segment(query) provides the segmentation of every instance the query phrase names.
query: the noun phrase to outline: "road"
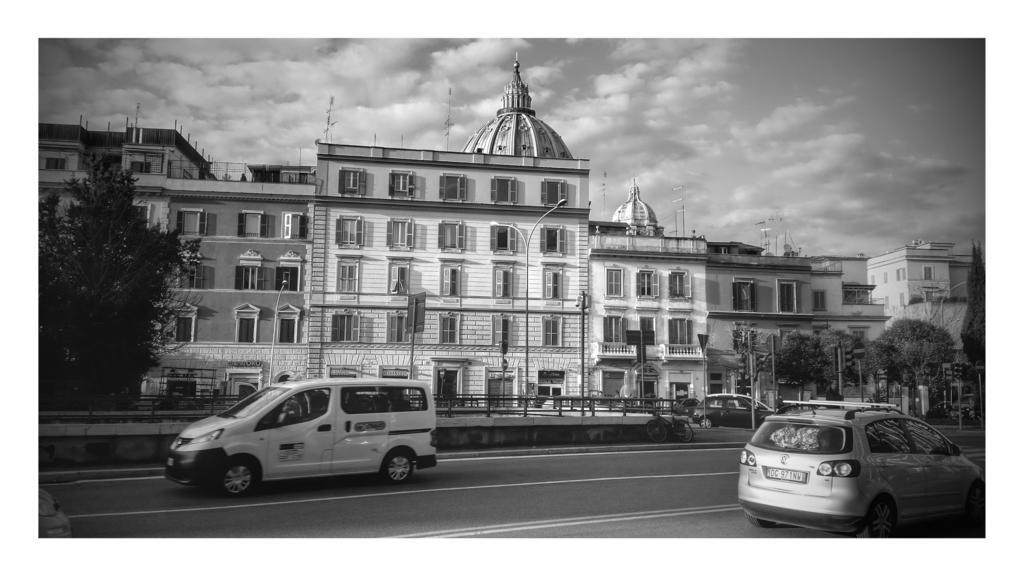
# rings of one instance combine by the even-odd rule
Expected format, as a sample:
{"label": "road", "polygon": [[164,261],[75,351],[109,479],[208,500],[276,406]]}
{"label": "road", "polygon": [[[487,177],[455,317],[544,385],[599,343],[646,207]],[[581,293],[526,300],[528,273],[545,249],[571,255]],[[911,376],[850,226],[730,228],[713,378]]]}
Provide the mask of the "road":
{"label": "road", "polygon": [[[261,493],[245,499],[230,499],[196,488],[180,486],[160,477],[82,481],[44,486],[63,503],[76,537],[95,538],[172,537],[332,537],[355,538],[398,537],[603,538],[824,538],[843,537],[792,527],[760,529],[748,524],[736,503],[737,448],[706,449],[464,458],[445,458],[438,467],[418,472],[410,483],[397,487],[386,486],[373,476],[279,482],[267,485]],[[984,528],[968,529],[953,521],[907,529],[904,537],[984,537]],[[975,462],[984,465],[984,436],[949,434]]]}

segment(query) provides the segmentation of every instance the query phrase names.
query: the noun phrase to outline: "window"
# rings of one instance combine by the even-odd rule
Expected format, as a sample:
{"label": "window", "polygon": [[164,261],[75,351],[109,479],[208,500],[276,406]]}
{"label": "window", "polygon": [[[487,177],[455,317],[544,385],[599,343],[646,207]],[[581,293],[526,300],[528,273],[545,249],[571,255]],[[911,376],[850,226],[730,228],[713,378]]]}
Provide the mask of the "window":
{"label": "window", "polygon": [[688,319],[669,319],[669,335],[668,333],[669,344],[680,345],[692,344],[692,334],[693,336],[692,320]]}
{"label": "window", "polygon": [[256,319],[253,317],[237,317],[237,342],[244,343],[254,343],[256,340]]}
{"label": "window", "polygon": [[410,267],[408,262],[391,262],[389,269],[389,274],[388,291],[390,294],[403,295],[409,294],[409,275]]}
{"label": "window", "polygon": [[623,284],[622,280],[623,276],[623,269],[606,269],[606,296],[613,297],[623,297]]}
{"label": "window", "polygon": [[512,272],[511,268],[497,268],[494,272],[494,297],[499,298],[510,298],[512,294]]}
{"label": "window", "polygon": [[884,419],[865,425],[865,432],[871,453],[912,453],[911,445],[898,419]]}
{"label": "window", "polygon": [[379,391],[376,387],[345,387],[341,389],[341,406],[343,411],[348,414],[362,414],[388,412],[387,400]]}
{"label": "window", "polygon": [[409,172],[392,172],[389,176],[389,194],[392,196],[397,196],[414,197],[414,185],[413,174]]}
{"label": "window", "polygon": [[426,396],[424,390],[420,388],[381,387],[381,392],[386,398],[388,406],[390,412],[421,411],[427,410]]}
{"label": "window", "polygon": [[365,173],[361,170],[343,169],[339,171],[339,194],[352,194],[365,195]]}
{"label": "window", "polygon": [[442,265],[442,278],[441,295],[450,297],[459,296],[460,292],[460,267],[456,265]]}
{"label": "window", "polygon": [[181,316],[176,319],[175,340],[177,342],[192,342],[194,339],[194,330],[195,316]]}
{"label": "window", "polygon": [[241,265],[236,267],[235,284],[235,290],[262,290],[264,283],[264,268],[252,265]]}
{"label": "window", "polygon": [[337,218],[336,225],[336,244],[342,247],[362,247],[364,244],[364,229],[362,217],[343,217]]}
{"label": "window", "polygon": [[135,218],[142,223],[148,225],[149,221],[150,208],[149,204],[137,204],[133,205],[133,209]]}
{"label": "window", "polygon": [[308,222],[307,218],[304,214],[296,213],[284,213],[282,216],[282,226],[281,237],[289,239],[306,239],[308,231]]}
{"label": "window", "polygon": [[441,314],[439,318],[439,331],[440,329],[439,340],[441,344],[458,344],[458,315],[451,313]]}
{"label": "window", "polygon": [[543,322],[543,344],[546,346],[561,346],[561,341],[560,335],[561,333],[561,320],[557,317],[544,317]]}
{"label": "window", "polygon": [[653,298],[658,296],[659,283],[657,277],[656,272],[652,271],[646,271],[642,270],[637,273],[636,277],[637,297]]}
{"label": "window", "polygon": [[756,309],[756,292],[754,280],[733,280],[733,309],[739,311],[752,311]]}
{"label": "window", "polygon": [[275,290],[295,291],[299,290],[299,267],[278,267],[276,270],[275,282],[274,286]]}
{"label": "window", "polygon": [[541,185],[541,196],[543,205],[555,205],[561,200],[566,199],[566,186],[564,181],[558,180],[544,180]]}
{"label": "window", "polygon": [[896,279],[897,281],[901,281],[905,279],[905,268],[900,268],[896,270]]}
{"label": "window", "polygon": [[615,316],[605,316],[603,323],[604,332],[603,336],[606,343],[621,343],[625,341],[624,325],[621,317]]}
{"label": "window", "polygon": [[206,213],[200,210],[179,210],[177,214],[177,229],[181,235],[198,235],[202,236],[207,234],[207,217]]}
{"label": "window", "polygon": [[297,340],[297,318],[279,318],[278,335],[278,343],[295,343]]}
{"label": "window", "polygon": [[813,290],[813,306],[815,311],[822,311],[827,310],[826,301],[826,290]]}
{"label": "window", "polygon": [[388,222],[387,229],[387,239],[386,243],[389,248],[398,249],[412,249],[414,246],[414,222],[408,219],[393,219]]}
{"label": "window", "polygon": [[337,285],[337,291],[341,293],[358,293],[359,261],[343,260],[338,262]]}
{"label": "window", "polygon": [[867,341],[866,334],[867,336],[867,328],[861,327],[855,327],[851,326],[850,329],[851,336],[857,341],[862,342],[862,343]]}
{"label": "window", "polygon": [[66,158],[45,158],[45,169],[54,170],[62,170],[66,169]]}
{"label": "window", "polygon": [[[641,316],[639,319],[639,326],[642,333],[641,336],[644,340],[644,345],[653,345],[656,343],[655,320],[653,317],[645,317]],[[646,338],[648,334],[655,334],[655,336],[648,342]]]}
{"label": "window", "polygon": [[463,250],[465,247],[465,224],[458,222],[443,222],[438,225],[438,248],[444,250]]}
{"label": "window", "polygon": [[511,320],[508,316],[502,315],[492,316],[492,344],[499,345],[503,342],[511,343],[510,332]]}
{"label": "window", "polygon": [[883,272],[883,283],[887,283],[888,281],[888,274],[887,272]]}
{"label": "window", "polygon": [[152,166],[150,162],[134,160],[130,162],[129,170],[132,172],[141,173],[149,173]]}
{"label": "window", "polygon": [[544,298],[549,299],[557,299],[561,298],[562,292],[562,273],[561,269],[547,268],[544,271]]}
{"label": "window", "polygon": [[359,318],[355,313],[343,313],[333,314],[331,320],[331,342],[355,342],[359,340]]}
{"label": "window", "polygon": [[181,280],[181,287],[191,289],[202,289],[204,286],[204,269],[202,265],[198,263],[187,266],[184,276]]}
{"label": "window", "polygon": [[244,212],[238,214],[238,236],[250,238],[257,237],[268,237],[268,220],[265,215],[259,212]]}
{"label": "window", "polygon": [[388,342],[393,343],[401,343],[407,341],[407,332],[406,325],[407,315],[404,311],[388,314]]}
{"label": "window", "polygon": [[923,279],[927,281],[934,280],[933,266],[925,265],[923,268]]}
{"label": "window", "polygon": [[330,391],[327,387],[297,393],[291,396],[264,416],[256,426],[256,430],[287,426],[315,420],[323,416],[328,410],[330,403]]}
{"label": "window", "polygon": [[466,200],[466,179],[465,175],[445,174],[440,176],[439,191],[440,200]]}
{"label": "window", "polygon": [[797,307],[796,282],[788,281],[780,281],[778,285],[779,307],[779,312],[788,313],[796,313]]}
{"label": "window", "polygon": [[565,254],[565,229],[561,227],[544,227],[542,230],[540,251],[543,253],[552,253]]}
{"label": "window", "polygon": [[491,181],[491,201],[498,203],[517,203],[517,182],[514,178],[500,177],[494,177]]}
{"label": "window", "polygon": [[949,455],[949,450],[948,445],[942,435],[929,426],[917,421],[907,419],[904,423],[906,427],[914,446],[914,451],[921,454],[940,455]]}
{"label": "window", "polygon": [[674,271],[669,273],[669,298],[691,298],[690,275],[686,272]]}
{"label": "window", "polygon": [[509,225],[491,225],[491,232],[490,248],[492,252],[516,252],[517,248],[517,240],[518,232]]}

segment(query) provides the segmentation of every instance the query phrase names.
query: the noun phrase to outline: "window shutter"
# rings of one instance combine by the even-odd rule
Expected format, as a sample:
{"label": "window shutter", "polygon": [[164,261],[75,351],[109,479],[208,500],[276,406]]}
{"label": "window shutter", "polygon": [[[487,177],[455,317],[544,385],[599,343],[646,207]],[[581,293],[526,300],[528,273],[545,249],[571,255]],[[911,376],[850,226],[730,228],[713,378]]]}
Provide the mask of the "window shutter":
{"label": "window shutter", "polygon": [[207,235],[208,214],[205,212],[201,212],[199,215],[199,234],[204,236]]}
{"label": "window shutter", "polygon": [[684,344],[693,344],[693,321],[689,319],[685,320],[686,334]]}
{"label": "window shutter", "polygon": [[566,229],[562,228],[558,230],[558,252],[562,254],[566,253],[565,252],[566,236]]}
{"label": "window shutter", "polygon": [[238,237],[245,237],[245,213],[238,213]]}
{"label": "window shutter", "polygon": [[517,184],[517,180],[513,179],[509,181],[509,201],[514,204],[517,203],[517,191],[518,193]]}
{"label": "window shutter", "polygon": [[394,222],[389,220],[387,224],[386,244],[389,248],[393,246],[393,226]]}
{"label": "window shutter", "polygon": [[337,341],[341,340],[340,329],[341,319],[341,315],[332,315],[331,326],[331,335],[330,337],[331,341]]}
{"label": "window shutter", "polygon": [[497,231],[498,227],[493,225],[490,228],[490,249],[492,252],[496,250],[496,239]]}
{"label": "window shutter", "polygon": [[364,222],[362,217],[359,217],[356,221],[356,242],[357,246],[362,247],[364,244]]}
{"label": "window shutter", "polygon": [[497,195],[497,182],[498,182],[497,178],[491,178],[491,201],[496,203],[498,198]]}
{"label": "window shutter", "polygon": [[692,279],[690,274],[686,272],[684,283],[684,298],[692,298]]}
{"label": "window shutter", "polygon": [[567,187],[565,182],[559,182],[557,188],[558,186],[558,200],[567,200]]}
{"label": "window shutter", "polygon": [[656,298],[659,297],[660,283],[660,276],[657,271],[651,272],[652,296]]}
{"label": "window shutter", "polygon": [[288,213],[283,214],[282,227],[282,238],[292,238],[292,233],[293,215]]}
{"label": "window shutter", "polygon": [[179,233],[184,233],[184,212],[178,211],[176,216],[177,226],[176,226]]}
{"label": "window shutter", "polygon": [[548,251],[547,243],[548,232],[547,228],[542,228],[542,232],[540,240],[540,252],[543,253]]}
{"label": "window shutter", "polygon": [[444,248],[444,241],[445,227],[444,223],[439,223],[437,228],[438,234],[438,243],[437,247],[440,249]]}
{"label": "window shutter", "polygon": [[751,306],[751,311],[755,311],[758,309],[757,304],[757,287],[756,282],[750,282]]}
{"label": "window shutter", "polygon": [[276,291],[280,289],[283,283],[284,279],[284,268],[279,267],[275,269],[275,282],[272,288]]}
{"label": "window shutter", "polygon": [[360,329],[361,319],[358,314],[351,314],[350,319],[352,330],[352,340],[356,342],[360,342]]}
{"label": "window shutter", "polygon": [[299,238],[304,240],[307,236],[308,232],[308,217],[304,215],[298,215],[299,225]]}
{"label": "window shutter", "polygon": [[544,298],[552,298],[554,278],[554,273],[550,270],[544,270]]}
{"label": "window shutter", "polygon": [[642,294],[642,276],[640,272],[636,272],[635,277],[636,293],[638,297]]}
{"label": "window shutter", "polygon": [[265,282],[266,278],[265,271],[266,269],[262,267],[257,267],[257,276],[256,289],[263,290],[267,288]]}
{"label": "window shutter", "polygon": [[739,284],[733,281],[732,288],[732,300],[733,302],[732,306],[733,310],[737,310],[739,301],[739,294],[738,292],[739,288]]}
{"label": "window shutter", "polygon": [[395,182],[396,174],[392,173],[389,176],[389,195],[394,197],[395,191]]}
{"label": "window shutter", "polygon": [[465,248],[465,231],[466,227],[464,223],[457,224],[457,246],[460,250]]}
{"label": "window shutter", "polygon": [[343,219],[339,217],[336,220],[336,244],[340,246],[342,243]]}
{"label": "window shutter", "polygon": [[338,170],[338,193],[339,195],[344,193],[345,179],[345,170]]}
{"label": "window shutter", "polygon": [[358,172],[358,193],[361,195],[365,195],[366,191],[366,174],[363,170]]}
{"label": "window shutter", "polygon": [[443,200],[446,196],[445,195],[445,175],[441,175],[439,178],[439,198]]}
{"label": "window shutter", "polygon": [[411,249],[414,248],[415,226],[414,221],[409,220],[407,224],[407,231],[406,246]]}
{"label": "window shutter", "polygon": [[260,226],[260,237],[264,238],[269,236],[269,217],[265,214],[259,214]]}
{"label": "window shutter", "polygon": [[613,342],[613,329],[612,318],[606,317],[603,320],[603,332],[604,342]]}
{"label": "window shutter", "polygon": [[235,266],[235,290],[242,290],[244,268],[241,266]]}

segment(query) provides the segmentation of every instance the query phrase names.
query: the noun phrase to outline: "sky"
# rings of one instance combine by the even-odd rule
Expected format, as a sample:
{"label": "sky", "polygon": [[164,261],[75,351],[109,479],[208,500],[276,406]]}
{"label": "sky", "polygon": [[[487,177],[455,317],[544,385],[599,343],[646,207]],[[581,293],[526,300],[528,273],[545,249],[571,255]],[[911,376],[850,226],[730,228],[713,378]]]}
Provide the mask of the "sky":
{"label": "sky", "polygon": [[[560,134],[575,157],[590,161],[591,220],[608,220],[634,179],[669,236],[683,229],[711,240],[766,244],[773,254],[789,246],[803,255],[877,255],[917,240],[955,242],[959,253],[969,253],[971,242],[986,237],[985,39],[639,38],[267,38],[39,39],[38,121],[89,125],[89,129],[124,128],[126,120],[144,127],[171,128],[177,125],[215,162],[313,164],[317,138],[347,144],[461,150],[470,135],[494,117],[517,54],[538,116]],[[443,129],[450,112],[452,127],[447,139]]]}

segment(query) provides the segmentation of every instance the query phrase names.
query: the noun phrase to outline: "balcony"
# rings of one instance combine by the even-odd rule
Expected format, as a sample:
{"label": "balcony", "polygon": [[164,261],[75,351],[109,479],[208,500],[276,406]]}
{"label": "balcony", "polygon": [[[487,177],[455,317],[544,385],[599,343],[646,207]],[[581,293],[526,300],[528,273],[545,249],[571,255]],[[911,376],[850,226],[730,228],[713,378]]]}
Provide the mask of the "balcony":
{"label": "balcony", "polygon": [[686,345],[682,344],[662,344],[658,346],[659,352],[659,356],[661,360],[700,360],[704,358],[701,352],[700,346],[695,344]]}
{"label": "balcony", "polygon": [[639,252],[685,254],[707,254],[706,239],[694,238],[658,237],[597,234],[589,237],[590,250],[595,251],[602,250],[626,252]]}
{"label": "balcony", "polygon": [[592,344],[592,354],[595,359],[635,359],[637,355],[636,346],[623,343],[603,342],[596,342]]}

